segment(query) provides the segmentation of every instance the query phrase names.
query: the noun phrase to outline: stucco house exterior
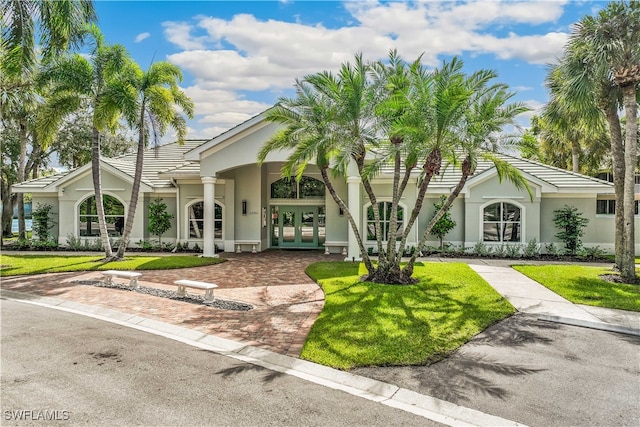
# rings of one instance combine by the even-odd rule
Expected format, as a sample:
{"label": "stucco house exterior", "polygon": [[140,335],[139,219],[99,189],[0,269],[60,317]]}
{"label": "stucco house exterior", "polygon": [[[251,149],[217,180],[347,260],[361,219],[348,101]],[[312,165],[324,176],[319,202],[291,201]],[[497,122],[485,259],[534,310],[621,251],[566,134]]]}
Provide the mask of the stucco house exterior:
{"label": "stucco house exterior", "polygon": [[[342,253],[347,259],[360,258],[360,252],[346,218],[325,189],[316,166],[310,165],[299,183],[281,178],[280,169],[289,152],[271,152],[262,166],[256,163],[257,153],[266,141],[279,129],[279,125],[265,121],[263,115],[258,115],[209,140],[190,140],[181,146],[174,143],[147,150],[138,210],[131,238],[131,244],[155,238],[147,232],[149,203],[161,197],[174,217],[171,229],[163,234],[163,242],[198,244],[205,256],[214,256],[219,252],[259,252],[271,248],[323,249],[327,253]],[[615,196],[612,183],[515,157],[500,155],[521,171],[533,191],[533,198],[507,181],[500,182],[493,163],[480,163],[450,211],[457,225],[445,238],[449,243],[470,247],[481,241],[491,245],[526,243],[533,239],[543,244],[554,242],[559,245],[553,220],[553,211],[567,205],[576,207],[589,221],[583,240],[585,246],[597,246],[609,252],[614,250],[614,215],[607,208]],[[51,233],[64,245],[69,238],[95,239],[98,235],[90,163],[74,170],[13,185],[13,190],[32,194],[34,206],[51,203],[56,224]],[[135,155],[101,159],[103,189],[110,232],[115,239],[120,235],[120,223],[128,207],[135,164]],[[335,187],[348,206],[368,246],[375,247],[370,219],[372,210],[357,174],[335,179]],[[416,246],[441,194],[449,194],[459,179],[459,172],[447,168],[431,181],[422,213],[411,231],[407,246]],[[379,199],[384,229],[391,186],[391,176],[383,173],[372,182]],[[414,204],[417,191],[417,177],[408,186],[400,205],[400,217],[405,220]],[[636,241],[640,241],[640,223],[636,222]],[[437,247],[438,239],[434,236],[430,244]]]}

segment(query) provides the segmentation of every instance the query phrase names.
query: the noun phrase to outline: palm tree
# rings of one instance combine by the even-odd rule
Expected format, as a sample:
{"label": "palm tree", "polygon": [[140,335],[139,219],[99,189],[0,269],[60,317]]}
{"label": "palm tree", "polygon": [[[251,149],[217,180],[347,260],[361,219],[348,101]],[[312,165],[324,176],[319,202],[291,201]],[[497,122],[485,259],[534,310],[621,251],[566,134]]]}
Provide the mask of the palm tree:
{"label": "palm tree", "polygon": [[[283,174],[301,176],[307,164],[315,159],[331,196],[345,212],[358,243],[368,273],[367,280],[382,283],[410,283],[417,250],[405,268],[401,269],[400,262],[410,230],[418,216],[431,178],[440,172],[445,159],[461,165],[456,156],[465,155],[462,161],[463,181],[447,201],[446,210],[460,192],[466,179],[473,173],[481,148],[495,149],[492,138],[505,124],[512,123],[514,116],[526,109],[520,104],[505,104],[511,96],[504,85],[488,84],[496,76],[493,72],[481,71],[468,76],[461,71],[464,64],[457,59],[443,65],[441,70],[429,72],[420,63],[420,58],[408,65],[395,52],[391,52],[388,62],[366,65],[358,55],[354,65],[344,64],[336,77],[327,72],[316,74],[296,82],[296,99],[281,99],[280,104],[266,113],[267,119],[286,125],[286,129],[266,144],[259,154],[259,161],[263,162],[270,151],[289,148],[293,151],[283,167]],[[330,164],[335,175],[346,176],[349,164],[355,166],[372,207],[378,251],[378,263],[374,266],[364,247],[358,226],[341,198],[335,192],[327,174]],[[381,231],[377,199],[370,182],[383,168],[389,166],[394,170],[390,223],[385,237]],[[417,200],[406,228],[400,232],[397,225],[398,204],[413,171],[419,166],[423,172]],[[524,189],[524,180],[498,158],[494,159],[501,177],[506,176]],[[432,223],[419,244],[423,245]],[[396,235],[402,240],[396,250]],[[382,243],[385,238],[387,242],[386,250]]]}
{"label": "palm tree", "polygon": [[149,136],[152,132],[157,144],[159,138],[171,127],[177,131],[177,142],[180,144],[184,143],[187,131],[186,121],[180,111],[184,112],[189,118],[193,118],[194,108],[193,103],[178,86],[178,82],[182,82],[182,73],[178,67],[165,61],[152,64],[146,73],[138,72],[135,81],[135,86],[138,93],[136,119],[134,124],[138,131],[138,142],[135,171],[130,202],[123,234],[120,240],[116,257],[122,258],[129,242],[135,216],[144,162],[144,152],[148,145]]}
{"label": "palm tree", "polygon": [[3,12],[2,19],[2,35],[0,41],[4,52],[2,64],[3,71],[13,76],[20,76],[29,75],[36,70],[38,61],[36,46],[38,40],[45,62],[71,47],[78,47],[82,41],[84,35],[82,30],[85,25],[96,20],[96,14],[91,0],[0,0],[0,8]]}
{"label": "palm tree", "polygon": [[[376,144],[373,109],[374,105],[371,98],[371,88],[367,76],[369,68],[360,55],[356,55],[354,63],[344,63],[336,75],[327,71],[307,76],[295,82],[296,98],[281,97],[277,105],[265,113],[266,120],[286,125],[286,129],[266,143],[258,154],[258,160],[261,164],[271,151],[282,149],[294,149],[294,154],[290,156],[283,166],[282,172],[284,176],[300,178],[309,162],[314,161],[320,170],[323,181],[334,201],[343,211],[355,235],[366,268],[371,272],[376,270],[367,252],[359,232],[359,228],[346,204],[337,193],[329,175],[330,168],[334,176],[346,176],[350,166],[354,164],[362,177],[362,184],[373,204],[376,199],[369,178],[364,172],[367,147]],[[379,236],[379,212],[375,210],[377,230]]]}
{"label": "palm tree", "polygon": [[[21,146],[18,163],[18,182],[26,180],[27,149],[28,139],[27,118],[33,116],[36,104],[33,100],[36,96],[35,80],[40,61],[46,62],[70,47],[76,47],[81,43],[84,34],[82,30],[87,23],[95,21],[96,17],[92,2],[88,0],[60,0],[56,1],[38,0],[0,0],[2,31],[0,38],[0,73],[3,79],[0,83],[2,96],[0,107],[3,115],[9,115],[20,124]],[[24,205],[23,194],[19,193],[17,198],[18,202],[19,238],[25,238]],[[7,100],[15,99],[20,108],[7,108]],[[36,45],[39,41],[41,57],[37,54]]]}
{"label": "palm tree", "polygon": [[109,130],[113,132],[117,129],[118,121],[122,114],[129,118],[133,117],[137,111],[137,92],[134,84],[136,73],[139,69],[133,62],[124,47],[120,45],[109,46],[104,43],[103,37],[97,27],[91,25],[86,29],[93,39],[94,45],[88,57],[77,54],[63,57],[52,64],[43,74],[43,82],[50,85],[52,95],[48,102],[41,110],[41,118],[39,122],[39,131],[43,138],[51,139],[62,120],[82,107],[84,101],[89,101],[93,113],[92,148],[92,174],[101,239],[107,260],[113,256],[106,223],[103,202],[101,181],[100,158],[101,154],[100,143],[101,133]]}
{"label": "palm tree", "polygon": [[[611,134],[611,143],[614,180],[616,191],[616,262],[624,281],[635,282],[635,261],[634,190],[638,140],[637,99],[640,81],[640,3],[636,1],[610,2],[596,17],[586,16],[574,26],[565,54],[566,76],[572,76],[569,83],[579,100],[589,99],[589,92],[596,95],[595,101],[606,117]],[[624,143],[617,115],[616,106],[624,108],[626,121]],[[622,105],[616,103],[615,89],[622,93]]]}

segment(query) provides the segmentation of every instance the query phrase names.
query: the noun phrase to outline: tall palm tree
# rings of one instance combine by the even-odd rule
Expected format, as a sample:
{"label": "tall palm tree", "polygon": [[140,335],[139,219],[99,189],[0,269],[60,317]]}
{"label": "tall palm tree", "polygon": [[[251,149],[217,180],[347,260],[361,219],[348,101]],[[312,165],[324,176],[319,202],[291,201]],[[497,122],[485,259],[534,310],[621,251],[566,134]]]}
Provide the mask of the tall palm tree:
{"label": "tall palm tree", "polygon": [[[55,1],[39,0],[0,0],[0,29],[0,73],[2,77],[0,82],[2,97],[0,108],[3,115],[8,114],[19,123],[21,138],[21,147],[19,155],[18,182],[26,180],[27,149],[28,141],[27,117],[32,116],[36,105],[32,100],[36,97],[35,80],[40,61],[46,62],[71,47],[77,47],[83,40],[83,28],[87,23],[95,21],[96,15],[91,0],[59,0]],[[19,238],[25,238],[24,203],[23,193],[18,193],[18,212]],[[11,98],[16,99],[21,107],[9,109],[5,105]],[[35,47],[39,44],[41,56]]]}
{"label": "tall palm tree", "polygon": [[[596,95],[596,102],[605,115],[610,128],[614,183],[616,187],[616,263],[624,280],[628,282],[635,282],[635,262],[634,187],[637,162],[638,126],[637,99],[640,82],[640,3],[636,1],[616,1],[610,3],[594,17],[586,16],[574,26],[565,54],[568,71],[565,75],[578,71],[569,82],[576,93],[580,94],[579,99],[589,99],[589,89],[596,89],[590,93]],[[614,115],[614,89],[619,90],[622,95],[623,103],[616,106],[624,108],[626,122],[623,142],[618,119]]]}
{"label": "tall palm tree", "polygon": [[42,81],[50,86],[52,95],[47,104],[40,110],[39,131],[43,138],[52,138],[64,117],[79,110],[85,101],[89,101],[93,113],[92,148],[92,175],[101,240],[105,251],[106,258],[110,259],[113,255],[108,234],[104,210],[101,181],[100,158],[101,154],[100,143],[101,133],[109,130],[113,132],[117,129],[119,118],[123,115],[131,119],[137,112],[137,92],[134,84],[136,73],[139,69],[133,62],[122,45],[106,45],[98,28],[92,25],[86,29],[93,39],[93,48],[87,57],[78,54],[62,57],[51,65],[43,74]]}
{"label": "tall palm tree", "polygon": [[144,162],[144,152],[148,145],[148,138],[152,134],[156,142],[171,127],[176,130],[178,143],[183,144],[187,133],[186,121],[180,111],[184,112],[189,118],[193,118],[194,104],[179,87],[178,83],[182,81],[182,73],[178,66],[163,61],[152,64],[148,70],[144,73],[138,70],[135,80],[135,87],[138,94],[136,119],[133,124],[138,130],[138,142],[135,171],[129,207],[123,233],[120,240],[116,257],[122,258],[129,242],[135,216]]}
{"label": "tall palm tree", "polygon": [[2,31],[0,42],[4,51],[2,66],[4,72],[14,76],[20,76],[29,75],[36,70],[38,61],[36,46],[39,43],[45,62],[71,47],[78,47],[82,41],[84,35],[82,30],[85,25],[96,20],[96,15],[92,0],[0,0]]}
{"label": "tall palm tree", "polygon": [[[486,148],[495,149],[495,144],[487,144],[504,125],[512,122],[515,115],[526,110],[521,104],[505,104],[511,96],[504,85],[489,84],[496,74],[483,70],[468,76],[462,72],[462,62],[456,59],[435,72],[428,72],[417,60],[407,65],[395,52],[391,52],[388,62],[366,65],[358,55],[354,65],[344,64],[337,76],[326,72],[308,76],[296,83],[297,97],[293,99],[282,99],[280,104],[266,113],[268,119],[285,125],[287,129],[265,144],[259,154],[259,161],[263,162],[270,151],[291,148],[292,153],[285,163],[283,173],[301,176],[307,164],[315,159],[329,192],[346,214],[359,246],[368,273],[367,280],[382,283],[410,283],[416,256],[411,258],[408,266],[401,270],[400,261],[409,232],[420,211],[431,177],[439,173],[445,158],[454,162],[461,151],[465,156],[462,162],[463,178],[456,193],[447,200],[449,206],[463,187],[465,181],[473,172],[480,150]],[[335,192],[327,174],[330,165],[336,175],[346,176],[348,164],[355,165],[373,210],[378,251],[378,264],[372,263],[363,244],[359,228],[343,201]],[[420,166],[423,174],[418,198],[406,228],[400,232],[392,213],[387,235],[381,233],[377,199],[370,182],[387,165],[394,169],[391,212],[398,212],[398,203],[414,169]],[[500,175],[508,177],[521,187],[525,187],[523,178],[495,157]],[[401,235],[401,244],[396,250],[396,237]],[[386,249],[381,243],[386,238]]]}

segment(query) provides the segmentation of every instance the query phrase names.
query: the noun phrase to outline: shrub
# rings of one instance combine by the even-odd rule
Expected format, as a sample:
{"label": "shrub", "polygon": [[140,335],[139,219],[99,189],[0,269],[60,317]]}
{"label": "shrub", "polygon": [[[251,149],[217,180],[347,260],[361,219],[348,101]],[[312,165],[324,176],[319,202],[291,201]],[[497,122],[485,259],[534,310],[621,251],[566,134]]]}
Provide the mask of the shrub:
{"label": "shrub", "polygon": [[158,243],[161,244],[161,235],[171,228],[171,220],[175,217],[167,212],[167,205],[159,198],[153,201],[149,206],[149,220],[148,231],[152,234],[158,236]]}
{"label": "shrub", "polygon": [[560,230],[555,236],[565,244],[565,252],[571,255],[575,255],[582,246],[581,238],[584,233],[584,229],[588,223],[588,219],[583,217],[581,212],[579,212],[577,208],[566,205],[563,209],[557,210],[554,211],[554,222],[557,228]]}
{"label": "shrub", "polygon": [[[42,204],[38,203],[36,208],[32,212],[32,230],[34,235],[37,235],[37,239],[39,242],[43,242],[44,246],[51,245],[52,243],[51,237],[49,231],[54,225],[51,215],[52,205],[48,204]],[[55,241],[56,247],[57,245],[57,241]]]}
{"label": "shrub", "polygon": [[523,250],[523,256],[526,258],[535,258],[539,256],[540,252],[540,245],[535,238],[530,240],[529,241]]}
{"label": "shrub", "polygon": [[556,245],[553,242],[545,245],[545,249],[546,253],[550,255],[557,256],[559,253],[559,251]]}
{"label": "shrub", "polygon": [[507,245],[506,248],[506,254],[508,258],[519,258],[521,254],[522,245],[518,244],[514,244],[512,245]]}
{"label": "shrub", "polygon": [[603,258],[606,256],[606,252],[598,246],[593,247],[583,247],[579,253],[580,257],[590,260],[598,260]]}
{"label": "shrub", "polygon": [[[438,238],[440,242],[440,249],[444,248],[443,247],[443,240],[447,233],[453,229],[454,229],[457,224],[451,217],[452,216],[448,208],[441,217],[433,226],[430,233]],[[434,212],[434,216],[438,214],[443,207],[446,201],[447,196],[441,194],[440,201],[434,205],[435,210]]]}
{"label": "shrub", "polygon": [[472,253],[479,256],[488,256],[492,254],[493,250],[493,248],[489,246],[482,242],[477,242],[472,249]]}

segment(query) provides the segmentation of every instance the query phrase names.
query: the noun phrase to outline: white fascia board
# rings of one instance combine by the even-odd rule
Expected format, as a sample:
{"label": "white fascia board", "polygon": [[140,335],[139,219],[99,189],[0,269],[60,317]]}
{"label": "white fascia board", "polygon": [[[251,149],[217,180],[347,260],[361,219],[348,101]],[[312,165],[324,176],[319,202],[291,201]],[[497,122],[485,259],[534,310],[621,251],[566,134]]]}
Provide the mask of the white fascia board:
{"label": "white fascia board", "polygon": [[[520,170],[520,172],[526,180],[533,184],[539,198],[540,193],[554,193],[560,191],[559,188],[526,172]],[[492,167],[488,169],[468,180],[460,193],[467,193],[469,189],[498,175],[497,171],[495,167]]]}
{"label": "white fascia board", "polygon": [[[262,122],[265,125],[263,113],[258,115],[223,133],[203,144],[184,154],[184,160],[199,161],[201,157],[205,157],[217,151],[225,146],[230,144],[232,139],[234,141],[238,139],[238,136]],[[222,143],[227,142],[227,144]]]}

